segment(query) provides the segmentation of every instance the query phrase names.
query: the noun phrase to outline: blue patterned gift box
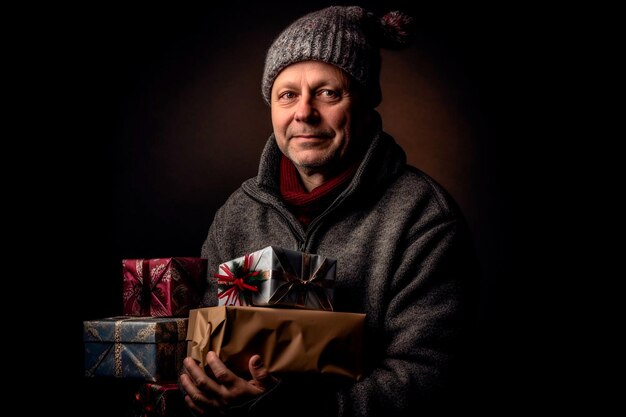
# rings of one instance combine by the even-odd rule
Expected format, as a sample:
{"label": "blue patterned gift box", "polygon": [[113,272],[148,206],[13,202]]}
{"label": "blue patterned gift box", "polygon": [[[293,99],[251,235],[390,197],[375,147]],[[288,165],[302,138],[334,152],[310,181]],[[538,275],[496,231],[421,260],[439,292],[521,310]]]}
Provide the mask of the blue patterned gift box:
{"label": "blue patterned gift box", "polygon": [[83,330],[85,353],[85,375],[89,377],[108,377],[137,379],[154,382],[161,381],[175,381],[186,353],[187,318],[141,317],[119,316],[83,322]]}

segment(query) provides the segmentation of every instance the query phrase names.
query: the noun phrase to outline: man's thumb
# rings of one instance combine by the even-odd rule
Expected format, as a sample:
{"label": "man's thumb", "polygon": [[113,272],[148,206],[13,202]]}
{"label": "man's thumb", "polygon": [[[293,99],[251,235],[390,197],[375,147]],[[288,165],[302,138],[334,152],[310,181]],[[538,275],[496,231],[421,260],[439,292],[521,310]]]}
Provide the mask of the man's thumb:
{"label": "man's thumb", "polygon": [[249,370],[253,380],[257,381],[261,385],[263,386],[272,384],[273,380],[264,365],[260,355],[253,355],[249,361]]}

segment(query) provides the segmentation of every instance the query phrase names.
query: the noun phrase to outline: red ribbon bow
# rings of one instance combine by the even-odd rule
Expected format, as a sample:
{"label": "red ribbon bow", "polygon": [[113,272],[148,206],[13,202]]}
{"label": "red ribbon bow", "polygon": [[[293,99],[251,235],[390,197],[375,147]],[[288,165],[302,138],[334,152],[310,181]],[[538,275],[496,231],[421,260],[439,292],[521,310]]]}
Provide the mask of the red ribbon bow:
{"label": "red ribbon bow", "polygon": [[251,270],[253,255],[245,255],[243,266],[234,262],[233,271],[225,264],[220,265],[220,269],[227,275],[214,274],[214,278],[218,278],[218,285],[225,285],[230,287],[219,294],[217,297],[221,299],[226,298],[225,305],[251,305],[250,292],[255,293],[259,293],[258,285],[260,280],[258,279],[260,272]]}

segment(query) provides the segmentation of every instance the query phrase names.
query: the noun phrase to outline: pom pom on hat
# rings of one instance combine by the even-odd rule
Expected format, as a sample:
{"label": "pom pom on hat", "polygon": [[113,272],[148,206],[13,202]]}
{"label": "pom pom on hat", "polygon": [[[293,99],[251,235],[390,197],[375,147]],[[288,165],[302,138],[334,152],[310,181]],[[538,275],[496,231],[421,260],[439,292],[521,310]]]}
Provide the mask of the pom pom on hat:
{"label": "pom pom on hat", "polygon": [[401,49],[406,47],[412,42],[414,33],[413,27],[414,23],[413,18],[404,14],[399,11],[392,11],[383,16],[380,20],[381,30],[381,47],[388,49]]}
{"label": "pom pom on hat", "polygon": [[288,26],[274,41],[267,53],[262,83],[262,92],[266,103],[270,104],[272,85],[279,73],[286,67],[294,63],[310,60],[325,62],[342,69],[363,86],[372,107],[377,106],[382,99],[379,80],[380,72],[380,48],[393,49],[401,49],[407,47],[412,40],[413,19],[397,11],[391,12],[379,18],[357,6],[333,6],[305,15]]}

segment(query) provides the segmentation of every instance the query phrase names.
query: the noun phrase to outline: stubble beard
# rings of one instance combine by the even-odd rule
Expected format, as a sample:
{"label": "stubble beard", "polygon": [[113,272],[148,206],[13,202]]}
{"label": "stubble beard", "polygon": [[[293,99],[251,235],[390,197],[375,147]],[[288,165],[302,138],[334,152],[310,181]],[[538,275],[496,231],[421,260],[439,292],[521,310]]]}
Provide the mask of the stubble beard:
{"label": "stubble beard", "polygon": [[297,169],[307,175],[324,172],[329,172],[334,170],[339,160],[339,151],[331,152],[324,155],[320,158],[313,161],[307,162],[301,161],[289,152],[286,156],[290,159]]}

